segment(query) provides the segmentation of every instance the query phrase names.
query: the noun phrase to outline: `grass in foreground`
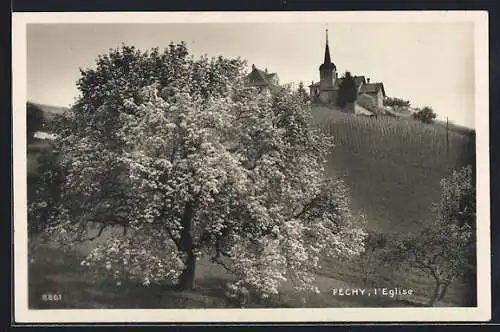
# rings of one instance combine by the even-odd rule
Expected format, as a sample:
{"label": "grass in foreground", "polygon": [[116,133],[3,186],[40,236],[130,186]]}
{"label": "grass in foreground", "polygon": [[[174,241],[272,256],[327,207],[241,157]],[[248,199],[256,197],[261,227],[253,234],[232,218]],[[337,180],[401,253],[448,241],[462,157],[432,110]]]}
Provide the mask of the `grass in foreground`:
{"label": "grass in foreground", "polygon": [[[370,266],[369,275],[366,285],[364,283],[364,274],[359,260],[355,259],[342,262],[332,259],[325,259],[322,268],[317,271],[318,274],[343,280],[348,280],[352,287],[377,287],[413,289],[415,294],[404,298],[412,305],[427,305],[434,287],[434,283],[430,276],[419,271],[412,274],[408,273],[394,271],[377,265],[374,260]],[[464,289],[467,287],[461,280],[457,280],[449,286],[443,301],[437,303],[437,306],[444,307],[455,307],[460,306],[466,301]]]}
{"label": "grass in foreground", "polygon": [[[196,285],[195,290],[179,292],[172,289],[172,285],[153,285],[145,287],[136,283],[117,285],[116,281],[102,277],[93,277],[85,267],[80,266],[80,262],[83,257],[82,253],[65,251],[61,249],[43,245],[37,247],[34,262],[29,263],[29,307],[33,309],[47,309],[78,308],[83,309],[108,308],[142,308],[146,309],[157,308],[230,308],[236,306],[225,299],[223,286],[231,277],[219,266],[202,259],[198,263]],[[246,307],[251,308],[332,307],[332,308],[353,307],[402,307],[419,305],[387,297],[362,296],[342,297],[332,295],[332,288],[345,288],[350,287],[346,282],[319,274],[316,281],[321,291],[321,294],[301,293],[294,290],[291,284],[284,285],[279,296],[265,300],[253,296]],[[61,294],[61,301],[46,301],[42,299],[43,294]]]}

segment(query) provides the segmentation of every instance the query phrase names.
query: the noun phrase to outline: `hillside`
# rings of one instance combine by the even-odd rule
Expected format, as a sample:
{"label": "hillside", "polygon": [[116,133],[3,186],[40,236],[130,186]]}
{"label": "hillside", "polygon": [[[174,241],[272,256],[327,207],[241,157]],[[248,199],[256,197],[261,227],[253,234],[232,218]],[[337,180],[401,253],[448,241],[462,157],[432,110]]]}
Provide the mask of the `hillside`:
{"label": "hillside", "polygon": [[67,107],[55,106],[42,104],[29,101],[27,104],[32,106],[38,109],[42,112],[45,121],[49,121],[53,119],[54,117],[63,113],[68,109]]}
{"label": "hillside", "polygon": [[417,226],[418,222],[427,220],[432,217],[432,204],[440,199],[440,180],[454,169],[466,164],[474,164],[474,152],[473,133],[450,130],[448,153],[446,146],[446,128],[440,125],[426,125],[408,118],[381,117],[376,119],[349,115],[323,106],[312,106],[313,123],[334,137],[336,145],[328,159],[328,173],[342,177],[351,188],[351,198],[353,207],[368,217],[368,227],[373,230],[392,231],[408,231]]}

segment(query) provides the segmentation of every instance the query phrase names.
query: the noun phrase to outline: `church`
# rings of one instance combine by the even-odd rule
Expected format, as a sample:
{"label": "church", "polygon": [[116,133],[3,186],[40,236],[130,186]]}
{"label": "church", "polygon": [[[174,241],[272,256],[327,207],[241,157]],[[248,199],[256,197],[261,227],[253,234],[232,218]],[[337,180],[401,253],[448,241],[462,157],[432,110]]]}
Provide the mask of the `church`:
{"label": "church", "polygon": [[[326,31],[326,43],[323,63],[319,66],[320,82],[314,82],[309,86],[311,103],[336,104],[338,96],[338,92],[343,79],[338,77],[337,66],[332,62],[330,52],[328,40],[328,28]],[[358,99],[354,106],[362,108],[383,108],[383,101],[386,96],[384,86],[381,82],[374,83],[370,82],[370,78],[365,78],[365,76],[353,76],[356,83],[358,94]],[[371,103],[371,107],[367,106]]]}

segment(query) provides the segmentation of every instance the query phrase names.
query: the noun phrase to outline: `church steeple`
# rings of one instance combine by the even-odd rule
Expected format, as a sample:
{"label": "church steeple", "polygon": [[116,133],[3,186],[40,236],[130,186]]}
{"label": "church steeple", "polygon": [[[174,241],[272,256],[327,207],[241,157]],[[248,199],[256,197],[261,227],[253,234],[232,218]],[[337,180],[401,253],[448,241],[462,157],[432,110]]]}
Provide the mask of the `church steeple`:
{"label": "church steeple", "polygon": [[329,46],[328,39],[328,29],[327,27],[326,32],[325,49],[324,60],[323,64],[320,66],[320,70],[323,69],[336,69],[336,67],[334,63],[332,63],[331,59]]}
{"label": "church steeple", "polygon": [[325,48],[324,63],[326,64],[330,64],[331,62],[330,52],[329,48],[328,39],[328,29],[326,29],[326,37]]}
{"label": "church steeple", "polygon": [[329,45],[328,40],[328,29],[326,29],[326,36],[325,47],[324,62],[319,66],[320,78],[320,91],[323,92],[323,101],[330,100],[331,96],[329,96],[330,92],[333,88],[337,78],[336,67],[334,63],[331,60]]}

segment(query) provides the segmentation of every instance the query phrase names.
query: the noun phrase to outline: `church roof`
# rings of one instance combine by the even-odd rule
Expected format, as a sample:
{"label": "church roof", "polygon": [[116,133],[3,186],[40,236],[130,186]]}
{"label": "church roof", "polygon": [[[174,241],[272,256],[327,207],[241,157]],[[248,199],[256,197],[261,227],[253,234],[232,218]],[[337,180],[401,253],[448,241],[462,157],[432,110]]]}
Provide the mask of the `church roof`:
{"label": "church roof", "polygon": [[386,95],[383,83],[369,83],[367,84],[363,84],[360,89],[360,93],[379,93],[377,92],[381,89],[382,91],[384,96]]}
{"label": "church roof", "polygon": [[[362,86],[366,85],[366,80],[365,76],[354,76],[354,79],[356,83],[356,85],[358,89]],[[339,89],[342,82],[343,82],[343,78],[337,78],[335,81],[333,89],[329,89],[332,90],[337,90]],[[308,87],[318,87],[320,86],[320,82],[315,82],[317,83],[313,83]]]}
{"label": "church roof", "polygon": [[[358,89],[362,86],[366,84],[366,81],[365,76],[353,76],[354,80]],[[337,90],[338,90],[343,81],[343,78],[339,78],[335,80],[334,89]]]}

